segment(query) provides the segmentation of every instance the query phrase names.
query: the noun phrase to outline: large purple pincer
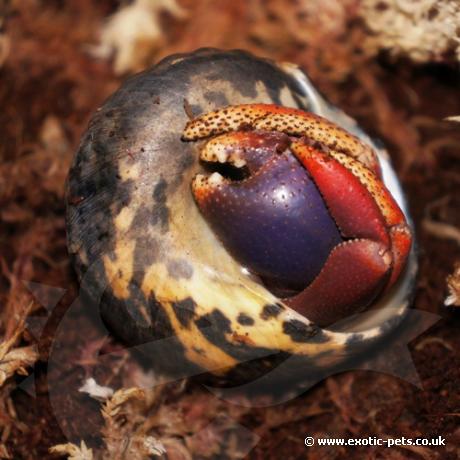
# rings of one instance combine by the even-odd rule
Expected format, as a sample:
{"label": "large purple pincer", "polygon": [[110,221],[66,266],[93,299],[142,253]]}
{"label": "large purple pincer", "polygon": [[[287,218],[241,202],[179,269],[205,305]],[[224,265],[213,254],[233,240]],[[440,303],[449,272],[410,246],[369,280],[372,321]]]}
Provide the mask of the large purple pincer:
{"label": "large purple pincer", "polygon": [[257,274],[271,290],[282,295],[298,292],[307,286],[319,273],[331,251],[342,239],[335,223],[328,211],[319,191],[306,170],[289,150],[290,138],[284,134],[252,131],[239,133],[238,143],[225,145],[218,141],[208,145],[202,156],[208,166],[215,173],[197,176],[193,183],[194,193],[201,211],[228,250],[245,266],[252,272]]}

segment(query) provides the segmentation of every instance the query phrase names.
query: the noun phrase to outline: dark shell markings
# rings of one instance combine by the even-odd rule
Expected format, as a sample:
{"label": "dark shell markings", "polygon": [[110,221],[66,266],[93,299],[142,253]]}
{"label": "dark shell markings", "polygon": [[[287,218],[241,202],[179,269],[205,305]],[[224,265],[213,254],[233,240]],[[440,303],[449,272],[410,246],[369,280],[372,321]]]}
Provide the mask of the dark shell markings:
{"label": "dark shell markings", "polygon": [[[416,261],[413,247],[401,276],[390,289],[378,296],[366,313],[349,316],[351,312],[320,325],[309,320],[303,309],[290,300],[316,279],[330,253],[343,239],[333,212],[323,204],[323,192],[305,173],[301,154],[289,155],[283,153],[292,143],[292,133],[243,125],[231,135],[267,146],[251,157],[236,154],[225,171],[228,155],[215,161],[218,169],[210,171],[203,151],[221,132],[191,139],[182,139],[189,120],[229,106],[268,104],[311,112],[330,120],[358,138],[361,145],[374,147],[384,182],[407,218],[407,210],[399,184],[385,151],[376,147],[351,119],[325,102],[297,66],[257,58],[247,52],[204,49],[188,54],[171,56],[152,68],[128,80],[95,114],[81,143],[69,175],[67,217],[69,251],[75,256],[75,265],[84,287],[94,298],[102,295],[101,314],[111,330],[131,345],[166,339],[170,342],[151,358],[165,365],[167,370],[176,373],[208,371],[217,375],[226,375],[242,363],[270,356],[295,356],[309,366],[327,368],[365,350],[399,324],[407,311],[416,270]],[[219,208],[220,195],[204,208],[196,200],[196,181],[218,181],[237,182],[237,188],[227,190],[227,208]],[[260,199],[250,201],[255,187],[263,195],[266,186],[278,183],[288,176],[286,193],[294,195],[288,214],[272,206],[273,197],[268,197],[266,207]],[[298,149],[314,150],[317,146],[306,143]],[[253,180],[236,176],[244,170]],[[268,213],[272,218],[269,225],[262,225]],[[279,234],[286,235],[278,247]],[[295,193],[288,186],[298,184]]]}

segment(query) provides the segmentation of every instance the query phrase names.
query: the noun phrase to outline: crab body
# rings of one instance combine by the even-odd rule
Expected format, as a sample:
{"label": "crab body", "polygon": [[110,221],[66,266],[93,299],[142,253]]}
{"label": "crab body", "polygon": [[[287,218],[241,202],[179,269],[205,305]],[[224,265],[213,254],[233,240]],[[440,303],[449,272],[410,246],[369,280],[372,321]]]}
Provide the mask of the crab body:
{"label": "crab body", "polygon": [[278,294],[292,294],[284,301],[320,325],[329,325],[369,305],[385,287],[389,288],[399,276],[410,250],[412,237],[404,215],[382,181],[376,155],[369,146],[326,119],[300,110],[265,104],[250,104],[222,108],[188,122],[182,139],[190,141],[215,137],[205,145],[200,157],[208,163],[233,166],[241,171],[245,168],[247,177],[233,180],[215,172],[210,176],[197,174],[192,185],[195,198],[202,212],[231,252]]}
{"label": "crab body", "polygon": [[[404,206],[401,191],[389,163],[356,126],[354,122],[324,102],[303,72],[294,66],[261,59],[241,51],[205,50],[169,57],[151,69],[127,81],[92,118],[69,173],[67,218],[68,242],[83,289],[95,303],[110,330],[132,345],[148,344],[153,363],[170,373],[184,375],[207,372],[227,378],[251,379],[277,367],[278,362],[292,356],[294,365],[279,368],[284,379],[304,378],[319,369],[328,369],[368,349],[401,322],[408,307],[416,265],[412,249],[404,270],[404,263],[411,243],[407,221],[384,184],[389,182],[400,206]],[[334,324],[372,304],[365,318]]]}

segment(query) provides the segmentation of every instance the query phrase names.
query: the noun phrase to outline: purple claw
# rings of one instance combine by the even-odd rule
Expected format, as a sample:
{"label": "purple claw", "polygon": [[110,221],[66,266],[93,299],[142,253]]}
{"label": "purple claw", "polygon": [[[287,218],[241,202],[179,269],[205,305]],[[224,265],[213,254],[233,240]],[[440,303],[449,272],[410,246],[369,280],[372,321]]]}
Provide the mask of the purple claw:
{"label": "purple claw", "polygon": [[268,137],[256,132],[239,132],[236,147],[230,142],[216,142],[219,152],[209,145],[201,157],[216,166],[220,163],[238,165],[239,169],[246,169],[247,177],[237,180],[226,177],[216,172],[208,176],[197,175],[192,185],[195,198],[202,213],[228,250],[249,270],[258,275],[271,290],[280,294],[288,295],[303,289],[318,275],[332,249],[342,241],[340,234],[324,203],[323,199],[305,169],[288,149],[289,139],[282,135]]}

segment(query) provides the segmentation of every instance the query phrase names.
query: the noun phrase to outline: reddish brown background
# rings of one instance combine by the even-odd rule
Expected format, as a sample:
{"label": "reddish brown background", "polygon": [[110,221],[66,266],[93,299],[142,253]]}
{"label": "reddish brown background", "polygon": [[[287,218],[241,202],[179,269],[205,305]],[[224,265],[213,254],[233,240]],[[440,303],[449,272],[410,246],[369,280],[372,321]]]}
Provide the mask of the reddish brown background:
{"label": "reddish brown background", "polygon": [[[326,18],[297,12],[299,2],[279,1],[264,2],[188,0],[180,3],[188,10],[188,18],[178,19],[167,13],[160,14],[164,33],[161,47],[147,50],[141,61],[147,65],[172,52],[191,50],[201,46],[240,47],[274,58],[290,60],[303,66],[326,97],[358,120],[369,133],[382,139],[388,146],[407,193],[418,233],[421,267],[414,307],[441,315],[443,319],[411,343],[410,351],[423,386],[419,389],[395,377],[374,372],[352,371],[328,379],[301,397],[278,408],[245,410],[212,399],[201,387],[192,385],[171,390],[159,401],[169,412],[183,418],[174,436],[194,458],[235,458],[230,444],[220,451],[207,448],[213,440],[190,436],[209,423],[210,413],[227,414],[262,438],[247,458],[376,459],[458,459],[460,442],[459,359],[459,312],[443,307],[447,278],[459,257],[460,137],[458,125],[443,120],[446,116],[460,115],[460,92],[458,64],[414,65],[404,58],[390,59],[384,52],[376,56],[361,46],[368,30],[354,13],[355,1],[347,1],[348,13],[337,18],[329,12]],[[11,335],[32,300],[35,314],[45,314],[21,282],[28,280],[66,289],[64,295],[53,312],[38,343],[41,357],[33,370],[37,385],[35,397],[16,387],[24,377],[16,376],[0,388],[0,444],[4,443],[11,458],[46,459],[49,446],[66,441],[49,405],[46,360],[56,326],[79,290],[66,252],[64,217],[64,183],[70,161],[91,113],[119,86],[125,76],[115,76],[110,61],[97,59],[90,52],[90,45],[97,43],[103,20],[120,6],[119,1],[62,0],[0,2],[8,20],[2,25],[9,42],[9,52],[0,69],[0,337]],[[68,354],[81,361],[81,367],[55,370],[54,381],[69,382],[92,376],[116,388],[135,382],[133,369],[127,382],[119,375],[125,363],[121,358],[116,366],[94,366],[90,347],[80,348],[78,334],[84,334],[88,344],[99,335],[90,321],[77,315],[74,330],[68,334]],[[447,440],[447,448],[305,448],[302,437],[307,436],[444,436]],[[87,418],[69,421],[74,443],[86,437],[93,448],[102,449],[99,433],[102,423],[97,402],[93,402]],[[28,327],[17,344],[37,343],[37,335]],[[186,453],[172,450],[169,458],[187,458]],[[114,340],[107,346],[110,350],[118,346]]]}

